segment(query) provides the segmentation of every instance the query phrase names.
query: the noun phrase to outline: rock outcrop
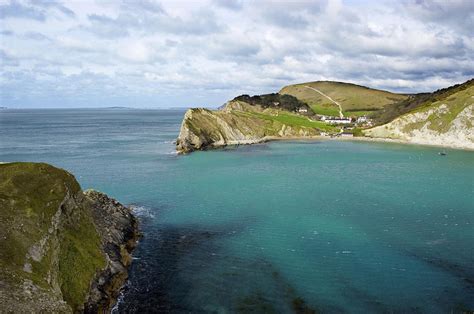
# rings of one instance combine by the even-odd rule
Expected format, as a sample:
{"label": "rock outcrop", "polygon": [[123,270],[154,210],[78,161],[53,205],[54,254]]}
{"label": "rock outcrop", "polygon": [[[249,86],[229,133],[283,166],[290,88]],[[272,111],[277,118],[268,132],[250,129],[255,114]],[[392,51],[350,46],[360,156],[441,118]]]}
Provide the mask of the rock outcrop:
{"label": "rock outcrop", "polygon": [[418,108],[401,116],[386,124],[364,131],[364,135],[375,138],[388,138],[410,143],[442,146],[458,148],[474,149],[474,82],[472,80],[460,86],[456,92],[437,100],[429,102]]}
{"label": "rock outcrop", "polygon": [[20,313],[43,312],[47,313],[90,312],[105,312],[111,309],[127,276],[127,267],[131,261],[130,254],[134,247],[138,238],[137,222],[128,208],[99,192],[93,191],[83,192],[74,177],[64,170],[42,163],[9,163],[0,165],[0,240],[1,244],[0,257],[0,308],[5,312]]}
{"label": "rock outcrop", "polygon": [[183,153],[210,148],[221,147],[229,145],[236,145],[260,143],[272,139],[280,138],[303,137],[312,137],[320,134],[320,130],[316,128],[287,123],[279,118],[280,111],[273,109],[263,109],[258,106],[252,106],[244,102],[236,101],[228,102],[221,110],[211,110],[200,108],[190,109],[185,113],[178,138],[176,142],[176,148],[178,152]]}
{"label": "rock outcrop", "polygon": [[102,242],[102,246],[107,260],[107,266],[98,273],[92,283],[88,299],[85,306],[86,312],[102,312],[111,309],[117,300],[121,288],[125,282],[128,276],[127,267],[131,265],[132,259],[131,253],[135,247],[139,236],[138,231],[138,222],[129,209],[117,201],[100,192],[92,190],[87,190],[83,193],[88,199],[92,201],[92,215]]}

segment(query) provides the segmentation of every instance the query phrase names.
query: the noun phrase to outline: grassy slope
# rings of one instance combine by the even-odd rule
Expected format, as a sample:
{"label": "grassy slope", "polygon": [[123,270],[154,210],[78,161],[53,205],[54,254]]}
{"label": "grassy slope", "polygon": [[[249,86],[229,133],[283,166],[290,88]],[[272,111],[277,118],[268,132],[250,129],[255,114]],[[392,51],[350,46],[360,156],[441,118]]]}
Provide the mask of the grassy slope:
{"label": "grassy slope", "polygon": [[[432,93],[429,93],[413,95],[406,99],[397,103],[387,106],[383,109],[375,113],[374,117],[377,124],[385,124],[406,113],[422,110],[436,104],[437,102],[448,101],[450,106],[458,107],[458,105],[462,105],[462,97],[457,99],[455,94],[468,89],[472,92],[472,88],[474,85],[474,78],[464,83],[456,85],[436,91]],[[456,109],[452,112],[456,111]]]}
{"label": "grassy slope", "polygon": [[337,132],[339,129],[320,121],[314,121],[309,119],[306,116],[283,110],[270,108],[264,109],[254,107],[244,102],[240,102],[242,108],[238,110],[234,110],[233,113],[241,116],[266,121],[267,127],[272,127],[274,132],[280,130],[283,124],[289,126],[300,128],[312,128],[327,132]]}
{"label": "grassy slope", "polygon": [[[12,286],[18,286],[25,279],[32,280],[34,284],[46,289],[50,288],[47,278],[52,267],[54,235],[51,235],[46,243],[47,250],[40,261],[36,262],[30,259],[33,272],[29,274],[23,270],[28,250],[47,235],[53,216],[58,210],[67,194],[74,195],[80,193],[80,186],[72,175],[65,171],[42,163],[9,163],[0,165],[0,233],[2,244],[0,252],[0,278]],[[105,259],[101,252],[99,235],[96,230],[86,203],[80,203],[68,217],[64,217],[64,210],[61,218],[64,225],[60,230],[58,236],[60,244],[58,278],[64,298],[73,309],[81,307],[88,291],[90,282],[97,269],[105,266]]]}
{"label": "grassy slope", "polygon": [[323,122],[317,121],[312,121],[305,117],[299,115],[283,112],[279,112],[278,115],[261,113],[251,112],[253,113],[246,113],[255,117],[266,120],[272,121],[276,121],[286,125],[300,127],[304,127],[313,128],[328,132],[335,131],[334,127]]}
{"label": "grassy slope", "polygon": [[373,89],[353,84],[348,83],[325,81],[319,81],[286,86],[282,88],[279,93],[282,94],[288,94],[294,96],[300,100],[309,104],[315,113],[338,116],[338,107],[327,98],[315,91],[304,87],[308,86],[319,90],[341,104],[344,114],[348,116],[355,115],[363,115],[370,111],[380,109],[388,105],[406,99],[406,95],[397,94],[385,91]]}
{"label": "grassy slope", "polygon": [[[431,114],[425,122],[430,122],[427,128],[442,133],[447,132],[451,126],[453,121],[463,109],[469,105],[473,104],[474,88],[474,82],[473,80],[468,84],[464,84],[453,89],[451,89],[449,93],[445,93],[432,98],[408,113],[424,112],[433,108],[436,108],[442,105],[446,105],[449,110],[443,114]],[[417,123],[405,125],[404,131],[407,132],[419,128]],[[472,129],[472,120],[470,126]]]}

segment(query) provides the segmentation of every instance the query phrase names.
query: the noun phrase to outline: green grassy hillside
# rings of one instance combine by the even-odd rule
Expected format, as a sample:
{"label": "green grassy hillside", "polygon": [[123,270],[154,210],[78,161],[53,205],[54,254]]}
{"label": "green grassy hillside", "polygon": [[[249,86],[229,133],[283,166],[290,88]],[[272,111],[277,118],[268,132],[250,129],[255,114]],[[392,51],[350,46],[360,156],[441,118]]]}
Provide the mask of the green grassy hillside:
{"label": "green grassy hillside", "polygon": [[337,116],[339,112],[339,107],[329,99],[316,91],[306,87],[309,87],[316,89],[340,104],[343,110],[344,116],[358,116],[367,114],[375,110],[381,109],[388,105],[401,101],[409,96],[370,88],[349,83],[326,81],[318,81],[286,86],[281,89],[279,93],[291,95],[308,104],[315,113],[327,115]]}
{"label": "green grassy hillside", "polygon": [[[20,299],[25,293],[25,282],[35,289],[40,289],[43,296],[37,300],[24,300],[18,303],[34,311],[35,301],[40,309],[55,308],[58,312],[68,311],[62,300],[65,300],[72,310],[80,309],[84,303],[92,280],[97,271],[106,265],[105,257],[102,252],[100,238],[92,219],[88,202],[81,197],[82,193],[79,184],[72,175],[65,171],[43,163],[9,163],[0,165],[0,239],[1,243],[0,258],[0,280],[7,288],[1,293],[10,293]],[[39,306],[41,302],[48,303]]]}
{"label": "green grassy hillside", "polygon": [[467,90],[472,94],[472,89],[474,85],[474,79],[464,82],[466,83],[459,84],[430,93],[415,94],[399,102],[387,106],[372,115],[377,124],[383,124],[391,121],[404,114],[434,105],[439,102],[448,102],[450,107],[460,107],[468,100],[462,95],[466,96],[468,93],[461,93]]}
{"label": "green grassy hillside", "polygon": [[[330,132],[337,132],[337,128],[331,125],[329,125],[323,122],[310,120],[307,118],[300,115],[287,112],[281,112],[277,114],[262,113],[252,112],[234,112],[238,115],[252,117],[265,120],[270,121],[278,122],[285,125],[296,127],[304,127],[317,129],[321,131]],[[276,123],[277,128],[281,128],[280,124]]]}
{"label": "green grassy hillside", "polygon": [[387,107],[380,111],[376,117],[380,125],[364,131],[364,134],[371,137],[396,139],[414,143],[436,145],[474,149],[474,79],[461,84],[457,85],[428,94],[416,95],[405,101]]}

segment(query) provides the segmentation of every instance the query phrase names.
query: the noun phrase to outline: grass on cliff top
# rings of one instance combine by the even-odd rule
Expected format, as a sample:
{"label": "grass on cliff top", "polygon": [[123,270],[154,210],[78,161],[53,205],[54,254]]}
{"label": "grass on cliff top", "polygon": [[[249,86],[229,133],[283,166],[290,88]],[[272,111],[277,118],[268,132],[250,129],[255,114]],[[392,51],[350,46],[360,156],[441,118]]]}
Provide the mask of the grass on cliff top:
{"label": "grass on cliff top", "polygon": [[[59,282],[64,298],[74,310],[79,309],[84,302],[92,278],[97,270],[105,265],[105,259],[101,252],[101,246],[99,236],[92,221],[92,217],[86,203],[75,204],[74,201],[62,204],[68,193],[71,197],[80,195],[81,191],[78,183],[71,174],[63,170],[44,163],[23,163],[14,163],[0,164],[0,239],[2,248],[0,252],[0,279],[10,285],[12,289],[19,288],[25,278],[31,280],[37,285],[45,289],[52,288],[47,280],[48,273],[54,270],[52,266],[54,256],[59,254]],[[25,272],[23,268],[25,264],[28,250],[33,246],[39,244],[41,239],[46,239],[53,217],[62,205],[61,220],[62,225],[59,230],[60,252],[54,251],[53,244],[54,234],[50,235],[44,246],[45,250],[40,261],[27,260],[32,264],[32,273]]]}
{"label": "grass on cliff top", "polygon": [[[76,193],[80,188],[74,178],[64,171],[42,163],[9,163],[0,165],[0,235],[4,246],[0,252],[0,264],[2,270],[6,269],[24,275],[22,269],[25,262],[25,257],[30,247],[41,239],[45,234],[53,216],[57,211],[66,194],[66,188]],[[36,273],[41,278],[47,273]],[[35,280],[40,284],[40,280]]]}
{"label": "grass on cliff top", "polygon": [[306,117],[294,114],[279,111],[278,115],[274,115],[254,112],[247,112],[243,114],[249,115],[265,120],[276,121],[286,125],[298,127],[305,127],[317,129],[327,132],[331,132],[336,131],[335,127],[320,121],[314,121],[310,120]]}
{"label": "grass on cliff top", "polygon": [[343,111],[352,110],[364,111],[382,108],[389,104],[395,103],[407,98],[407,95],[393,93],[386,91],[368,88],[363,86],[347,83],[327,81],[318,81],[286,86],[281,89],[279,93],[291,95],[308,104],[316,113],[323,114],[335,115],[333,110],[338,110],[337,106],[328,99],[319,93],[303,86],[308,86],[317,89],[341,104]]}

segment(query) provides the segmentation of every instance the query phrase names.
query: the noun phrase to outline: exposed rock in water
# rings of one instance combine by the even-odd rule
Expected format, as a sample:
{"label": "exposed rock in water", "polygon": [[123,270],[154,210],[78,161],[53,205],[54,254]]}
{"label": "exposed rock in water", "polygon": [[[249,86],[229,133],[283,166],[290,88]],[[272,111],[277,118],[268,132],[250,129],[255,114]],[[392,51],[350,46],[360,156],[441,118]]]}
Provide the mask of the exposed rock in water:
{"label": "exposed rock in water", "polygon": [[19,313],[34,312],[96,312],[109,311],[117,298],[120,289],[127,277],[127,267],[131,262],[130,254],[136,244],[138,237],[137,222],[128,208],[99,192],[93,191],[82,192],[78,183],[70,173],[43,163],[9,163],[0,165],[0,240],[1,244],[0,257],[0,307],[2,311]]}
{"label": "exposed rock in water", "polygon": [[264,109],[259,106],[252,106],[244,102],[238,101],[231,101],[221,110],[214,111],[202,108],[190,109],[186,112],[181,126],[180,133],[176,142],[176,148],[178,152],[183,153],[210,148],[232,145],[251,144],[258,143],[277,138],[308,137],[319,136],[320,130],[316,128],[286,123],[277,117],[281,111],[273,109]]}

